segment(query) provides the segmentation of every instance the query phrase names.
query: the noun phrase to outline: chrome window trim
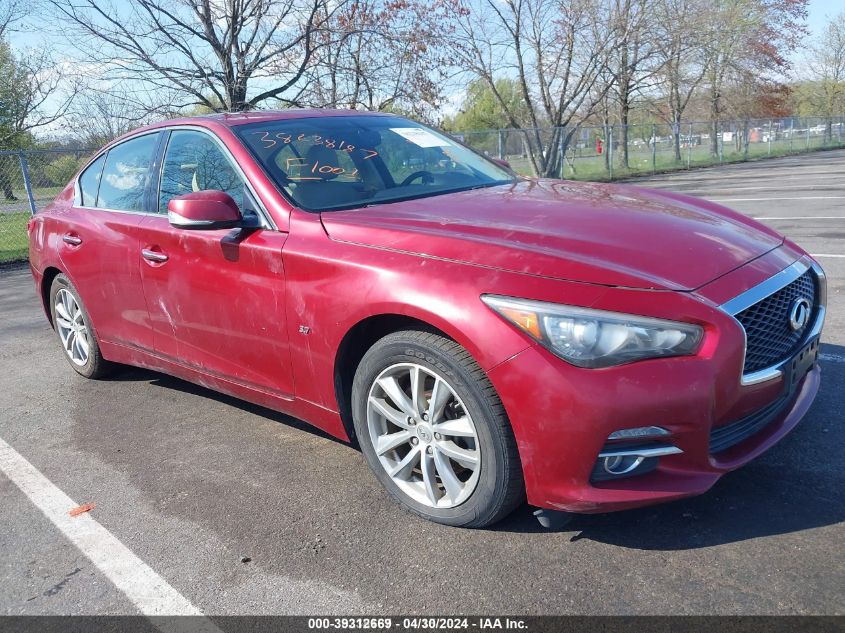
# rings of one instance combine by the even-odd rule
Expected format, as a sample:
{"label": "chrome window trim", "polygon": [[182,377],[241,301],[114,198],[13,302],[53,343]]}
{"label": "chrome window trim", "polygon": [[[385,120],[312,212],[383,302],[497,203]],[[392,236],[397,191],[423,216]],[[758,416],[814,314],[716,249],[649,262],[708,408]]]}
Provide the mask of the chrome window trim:
{"label": "chrome window trim", "polygon": [[154,216],[158,216],[161,214],[156,214],[143,211],[131,211],[97,207],[93,207],[75,204],[74,207],[78,209],[89,211],[98,211],[110,213],[115,213],[131,215]]}
{"label": "chrome window trim", "polygon": [[[261,229],[279,231],[275,223],[252,185],[228,148],[218,136],[211,131],[201,126],[191,125],[175,125],[171,126],[165,126],[143,131],[120,140],[120,142],[111,144],[97,152],[74,179],[74,207],[85,210],[103,211],[107,212],[156,217],[166,217],[166,214],[155,212],[122,210],[100,207],[89,207],[81,204],[81,191],[79,183],[79,179],[98,158],[105,155],[114,148],[124,143],[149,134],[168,132],[183,130],[197,131],[207,135],[214,141],[237,171],[256,203],[259,217],[262,223]],[[159,170],[164,165],[162,160]],[[166,154],[167,145],[163,150]],[[160,172],[159,174],[159,188],[160,186]]]}
{"label": "chrome window trim", "polygon": [[[721,305],[720,309],[730,315],[736,322],[743,334],[743,368],[747,346],[746,330],[735,316],[753,305],[774,294],[796,280],[812,268],[818,278],[817,316],[804,340],[808,340],[820,334],[824,323],[826,312],[826,277],[820,266],[808,256],[804,256],[783,270]],[[740,385],[749,386],[772,380],[782,375],[782,368],[788,358],[774,365],[748,374],[742,373]]]}

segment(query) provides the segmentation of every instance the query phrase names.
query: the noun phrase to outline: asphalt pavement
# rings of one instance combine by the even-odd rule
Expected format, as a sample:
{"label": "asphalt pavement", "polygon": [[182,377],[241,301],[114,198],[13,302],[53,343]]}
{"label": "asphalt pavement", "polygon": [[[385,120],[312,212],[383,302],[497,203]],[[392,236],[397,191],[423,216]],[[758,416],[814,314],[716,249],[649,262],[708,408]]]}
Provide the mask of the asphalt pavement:
{"label": "asphalt pavement", "polygon": [[[85,381],[69,368],[40,309],[28,269],[0,270],[0,437],[59,490],[78,503],[97,503],[90,516],[179,594],[204,614],[843,614],[845,578],[845,464],[841,447],[845,445],[845,150],[659,176],[639,182],[720,201],[781,231],[818,256],[829,276],[829,315],[822,346],[823,387],[808,416],[789,436],[762,457],[723,478],[706,496],[630,512],[577,517],[560,532],[542,530],[526,506],[490,530],[463,530],[436,525],[407,514],[389,500],[357,451],[293,419],[151,371],[127,368],[107,381]],[[138,614],[138,606],[0,471],[0,614]]]}

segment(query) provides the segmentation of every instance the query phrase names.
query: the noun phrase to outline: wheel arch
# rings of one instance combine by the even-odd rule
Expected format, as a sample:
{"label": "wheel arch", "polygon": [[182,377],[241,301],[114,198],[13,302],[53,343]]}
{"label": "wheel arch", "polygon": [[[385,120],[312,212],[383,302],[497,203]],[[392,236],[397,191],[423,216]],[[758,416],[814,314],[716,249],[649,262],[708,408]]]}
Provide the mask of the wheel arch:
{"label": "wheel arch", "polygon": [[52,328],[54,326],[53,322],[52,311],[50,307],[50,292],[53,281],[59,274],[64,274],[62,270],[54,266],[48,266],[43,272],[39,291],[43,309]]}
{"label": "wheel arch", "polygon": [[385,313],[366,317],[359,321],[348,330],[339,344],[334,366],[334,386],[338,409],[345,430],[353,443],[357,444],[352,416],[351,400],[353,379],[357,368],[364,355],[376,341],[392,333],[405,330],[414,330],[431,332],[450,339],[455,340],[449,333],[421,319],[403,314]]}

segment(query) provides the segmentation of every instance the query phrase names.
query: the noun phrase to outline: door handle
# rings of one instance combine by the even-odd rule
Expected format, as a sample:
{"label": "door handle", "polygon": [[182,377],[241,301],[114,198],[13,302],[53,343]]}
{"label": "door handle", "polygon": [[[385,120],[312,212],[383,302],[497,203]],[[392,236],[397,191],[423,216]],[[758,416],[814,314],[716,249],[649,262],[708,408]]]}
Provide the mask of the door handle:
{"label": "door handle", "polygon": [[156,263],[163,263],[168,261],[168,256],[161,252],[145,248],[141,250],[142,257],[148,261]]}
{"label": "door handle", "polygon": [[69,233],[62,236],[62,238],[65,243],[75,246],[79,246],[82,242],[82,239],[78,236],[74,234]]}

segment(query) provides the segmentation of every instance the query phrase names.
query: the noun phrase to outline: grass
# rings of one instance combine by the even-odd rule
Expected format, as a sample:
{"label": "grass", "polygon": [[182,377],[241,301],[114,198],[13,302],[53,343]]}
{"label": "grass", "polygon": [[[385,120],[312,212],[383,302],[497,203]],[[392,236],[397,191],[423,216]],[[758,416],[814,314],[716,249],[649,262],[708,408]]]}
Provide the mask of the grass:
{"label": "grass", "polygon": [[[742,151],[737,151],[733,143],[726,143],[723,149],[722,159],[711,157],[709,145],[702,145],[681,149],[682,158],[680,162],[675,161],[673,150],[660,148],[654,157],[650,149],[631,148],[629,152],[629,168],[622,168],[619,164],[619,157],[615,154],[612,177],[606,166],[604,155],[598,155],[593,152],[568,157],[564,172],[564,178],[576,180],[595,181],[605,181],[622,179],[633,176],[686,170],[690,168],[712,166],[769,157],[773,158],[789,155],[845,147],[845,138],[840,144],[835,137],[832,142],[825,144],[822,136],[810,138],[809,148],[805,138],[794,138],[791,144],[788,140],[751,144],[747,155]],[[530,162],[525,158],[516,156],[507,158],[514,169],[522,175],[531,176]]]}
{"label": "grass", "polygon": [[[31,215],[29,201],[25,190],[14,189],[14,195],[18,200],[7,200],[0,195],[0,263],[25,260],[28,258],[28,236],[26,230],[26,224]],[[62,187],[40,187],[33,190],[36,207],[40,209],[50,203],[62,189]]]}
{"label": "grass", "polygon": [[22,213],[0,213],[0,263],[26,259],[28,255],[28,238],[26,227],[30,215],[27,211]]}
{"label": "grass", "polygon": [[[0,196],[0,213],[21,212],[29,212],[30,208],[27,193],[23,188],[19,189],[15,188],[13,192],[16,200],[8,200]],[[57,195],[62,191],[63,187],[54,186],[52,187],[34,187],[33,194],[36,206],[39,210],[54,200]]]}

